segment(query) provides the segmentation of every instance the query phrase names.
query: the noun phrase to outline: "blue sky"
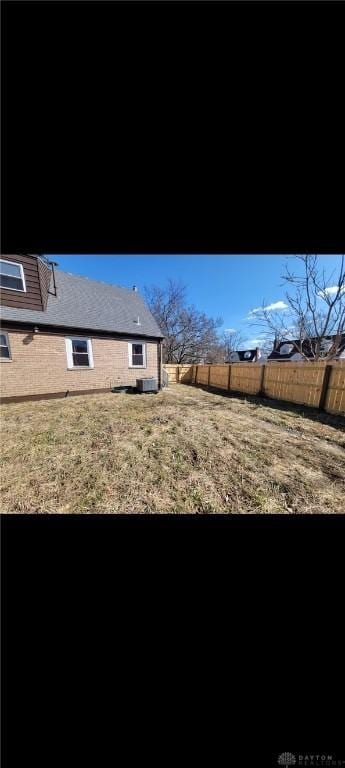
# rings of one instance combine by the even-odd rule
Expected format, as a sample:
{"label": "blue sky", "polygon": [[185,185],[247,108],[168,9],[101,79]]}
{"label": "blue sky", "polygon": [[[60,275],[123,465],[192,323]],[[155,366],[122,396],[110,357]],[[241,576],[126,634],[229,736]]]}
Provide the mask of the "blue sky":
{"label": "blue sky", "polygon": [[[187,287],[187,295],[188,303],[193,304],[200,310],[204,311],[210,316],[223,318],[223,329],[232,328],[240,331],[248,344],[253,345],[260,335],[258,329],[250,325],[250,321],[246,319],[250,311],[262,305],[263,300],[267,306],[283,300],[286,288],[282,284],[281,276],[287,257],[279,255],[221,256],[190,255],[167,256],[97,255],[93,256],[57,255],[48,257],[57,261],[60,269],[76,274],[127,287],[136,284],[140,292],[144,293],[144,287],[154,284],[164,286],[168,278],[182,281]],[[321,260],[328,274],[339,265],[339,256],[322,256]]]}

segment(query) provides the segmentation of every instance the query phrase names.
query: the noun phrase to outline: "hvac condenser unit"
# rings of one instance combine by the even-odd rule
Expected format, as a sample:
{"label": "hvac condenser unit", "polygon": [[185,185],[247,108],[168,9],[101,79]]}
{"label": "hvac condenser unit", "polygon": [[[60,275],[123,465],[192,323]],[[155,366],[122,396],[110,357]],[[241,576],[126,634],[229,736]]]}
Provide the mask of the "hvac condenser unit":
{"label": "hvac condenser unit", "polygon": [[158,383],[157,379],[153,378],[147,378],[145,379],[137,379],[136,382],[136,386],[138,391],[144,393],[149,392],[158,393]]}

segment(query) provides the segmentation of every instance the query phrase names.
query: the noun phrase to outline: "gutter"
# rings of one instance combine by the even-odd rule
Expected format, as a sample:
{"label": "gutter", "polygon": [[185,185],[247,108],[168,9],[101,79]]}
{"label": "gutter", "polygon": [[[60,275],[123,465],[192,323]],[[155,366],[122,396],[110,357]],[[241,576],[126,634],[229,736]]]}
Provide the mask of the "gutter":
{"label": "gutter", "polygon": [[10,320],[0,317],[0,321],[3,328],[7,328],[13,330],[33,331],[34,327],[38,327],[41,333],[55,333],[65,335],[66,333],[75,335],[79,334],[109,338],[108,337],[125,339],[130,338],[136,339],[139,337],[155,343],[162,343],[164,336],[154,336],[142,333],[119,332],[110,330],[96,329],[82,327],[47,324],[39,321],[24,322],[19,320]]}

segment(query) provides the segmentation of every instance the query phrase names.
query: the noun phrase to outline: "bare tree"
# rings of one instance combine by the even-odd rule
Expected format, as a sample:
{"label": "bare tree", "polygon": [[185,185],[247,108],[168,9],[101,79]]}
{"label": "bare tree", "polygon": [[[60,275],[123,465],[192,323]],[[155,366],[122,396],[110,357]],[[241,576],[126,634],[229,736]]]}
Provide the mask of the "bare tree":
{"label": "bare tree", "polygon": [[184,363],[194,363],[207,358],[208,353],[218,344],[217,328],[222,324],[222,318],[212,319],[192,306],[186,306],[186,287],[182,283],[169,279],[166,288],[155,286],[145,287],[145,298],[150,309],[162,331],[165,338],[163,346],[163,356],[164,362]]}
{"label": "bare tree", "polygon": [[[253,319],[252,324],[264,328],[268,336],[277,343],[284,340],[289,341],[305,360],[332,359],[336,356],[342,343],[342,337],[345,331],[345,266],[344,255],[339,259],[339,268],[328,275],[321,269],[319,257],[314,255],[290,257],[303,266],[301,272],[297,274],[286,264],[283,276],[283,284],[291,286],[291,290],[285,293],[286,305],[279,311],[270,309],[264,302],[260,310],[252,310]],[[326,337],[332,337],[327,344]]]}
{"label": "bare tree", "polygon": [[239,331],[233,330],[229,330],[223,332],[221,339],[222,346],[224,351],[224,359],[229,360],[232,352],[238,351],[244,348],[245,340],[243,335]]}
{"label": "bare tree", "polygon": [[224,346],[220,338],[216,341],[210,345],[208,349],[204,358],[204,362],[207,364],[214,364],[218,363],[223,364],[225,361],[225,357]]}

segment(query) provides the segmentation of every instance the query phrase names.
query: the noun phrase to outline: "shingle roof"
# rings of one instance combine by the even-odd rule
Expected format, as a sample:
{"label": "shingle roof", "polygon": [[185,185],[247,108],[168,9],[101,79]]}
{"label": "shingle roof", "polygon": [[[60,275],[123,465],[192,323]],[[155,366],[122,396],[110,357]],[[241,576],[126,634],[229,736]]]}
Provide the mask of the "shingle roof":
{"label": "shingle roof", "polygon": [[[253,349],[249,350],[235,351],[229,354],[230,362],[252,362],[256,357],[257,353],[257,349]],[[230,358],[234,358],[233,360]]]}
{"label": "shingle roof", "polygon": [[[138,292],[133,290],[70,274],[61,270],[55,270],[57,297],[49,294],[46,312],[0,306],[0,316],[2,321],[32,322],[40,326],[47,325],[122,333],[140,337],[147,336],[163,338],[163,335],[151,313]],[[136,323],[138,315],[140,319],[140,326]]]}
{"label": "shingle roof", "polygon": [[[299,350],[300,341],[297,339],[292,340],[284,340],[278,343],[275,349],[270,354],[268,357],[268,361],[277,360],[290,360]],[[317,337],[312,337],[314,338],[302,340],[302,346],[303,354],[308,358],[312,358],[314,357],[317,341]],[[345,350],[345,334],[342,335],[337,355],[338,358]],[[325,342],[331,342],[337,337],[334,335],[329,335],[324,337]],[[292,347],[290,351],[283,353],[279,350],[286,345],[290,345]]]}

